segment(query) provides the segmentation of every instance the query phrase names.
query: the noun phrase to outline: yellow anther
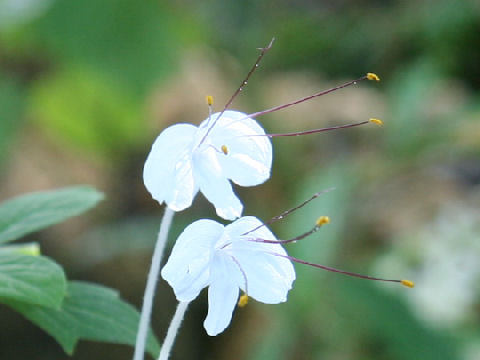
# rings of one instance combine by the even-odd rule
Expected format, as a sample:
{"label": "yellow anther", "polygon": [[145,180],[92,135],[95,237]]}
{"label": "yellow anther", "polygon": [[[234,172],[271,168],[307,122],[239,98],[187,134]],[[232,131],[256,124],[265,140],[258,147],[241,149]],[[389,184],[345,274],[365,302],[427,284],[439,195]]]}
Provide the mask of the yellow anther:
{"label": "yellow anther", "polygon": [[380,81],[380,78],[374,73],[367,73],[366,77],[367,77],[368,80],[371,80]]}
{"label": "yellow anther", "polygon": [[239,307],[244,307],[248,304],[248,300],[249,298],[247,294],[243,294],[239,299],[238,304]]}
{"label": "yellow anther", "polygon": [[316,226],[320,226],[319,227],[323,225],[331,223],[330,222],[330,218],[327,216],[320,216],[316,221]]}
{"label": "yellow anther", "polygon": [[221,148],[222,152],[226,155],[228,154],[228,149],[226,145],[222,145]]}
{"label": "yellow anther", "polygon": [[407,280],[401,280],[401,284],[405,286],[410,288],[414,288],[415,285],[413,281]]}
{"label": "yellow anther", "polygon": [[206,101],[209,106],[213,105],[213,96],[209,95],[207,96],[206,97]]}
{"label": "yellow anther", "polygon": [[369,121],[370,122],[374,124],[379,126],[383,126],[384,124],[382,120],[374,118],[370,118]]}

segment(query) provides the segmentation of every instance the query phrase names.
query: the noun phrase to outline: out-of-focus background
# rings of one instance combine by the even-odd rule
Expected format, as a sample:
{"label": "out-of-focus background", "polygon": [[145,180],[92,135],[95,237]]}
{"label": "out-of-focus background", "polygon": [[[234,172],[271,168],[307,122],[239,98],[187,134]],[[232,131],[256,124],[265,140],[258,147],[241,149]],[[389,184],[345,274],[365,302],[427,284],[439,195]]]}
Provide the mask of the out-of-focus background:
{"label": "out-of-focus background", "polygon": [[[324,188],[337,188],[272,227],[280,239],[295,236],[311,228],[318,215],[329,215],[333,222],[309,238],[287,246],[290,254],[305,260],[374,276],[414,279],[415,289],[351,278],[296,264],[297,278],[286,304],[266,305],[252,301],[245,309],[236,309],[231,326],[220,336],[209,338],[201,326],[207,310],[206,291],[191,306],[175,347],[172,359],[316,359],[329,360],[480,359],[480,94],[480,5],[477,0],[395,1],[246,1],[20,0],[0,0],[0,200],[27,192],[77,184],[91,184],[106,193],[106,200],[90,213],[24,239],[41,243],[43,253],[65,266],[69,278],[92,281],[119,289],[121,296],[139,309],[156,233],[163,210],[143,188],[142,167],[154,139],[163,128],[177,122],[199,123],[207,117],[206,95],[212,95],[219,110],[241,82],[263,46],[275,35],[276,43],[231,108],[249,113],[280,104],[375,71],[383,81],[367,82],[259,119],[269,132],[296,131],[360,121],[375,117],[385,120],[385,127],[371,126],[301,137],[274,139],[274,162],[271,179],[259,187],[235,189],[245,203],[245,213],[267,220]],[[69,359],[49,336],[9,309],[0,306],[0,359]],[[155,302],[153,328],[162,340],[176,304],[171,288],[161,280]],[[132,347],[82,342],[71,359],[131,359]],[[170,245],[188,223],[203,216],[218,220],[212,207],[200,194],[191,208],[175,216]]]}

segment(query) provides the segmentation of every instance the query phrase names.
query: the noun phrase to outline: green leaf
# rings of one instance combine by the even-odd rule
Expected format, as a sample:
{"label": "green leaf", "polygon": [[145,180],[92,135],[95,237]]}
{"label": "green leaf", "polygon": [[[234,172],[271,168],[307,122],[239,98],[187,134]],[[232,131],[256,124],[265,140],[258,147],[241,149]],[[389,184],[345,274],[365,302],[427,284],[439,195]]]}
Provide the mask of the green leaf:
{"label": "green leaf", "polygon": [[[139,319],[139,315],[135,308],[120,299],[117,291],[100,286],[83,282],[72,281],[68,283],[68,291],[61,309],[57,310],[23,303],[8,304],[47,332],[57,340],[68,354],[72,354],[77,341],[81,339],[131,345],[135,343]],[[154,357],[158,356],[160,346],[151,332],[147,344],[147,351]]]}
{"label": "green leaf", "polygon": [[96,205],[104,196],[94,189],[86,186],[77,186],[58,190],[33,193],[17,197],[4,203],[0,207],[0,243],[6,242],[17,239],[32,232],[60,222],[70,217],[80,214]]}
{"label": "green leaf", "polygon": [[42,305],[48,308],[60,308],[66,291],[66,279],[62,268],[57,264],[48,258],[41,256],[35,256],[21,255],[5,252],[0,252],[0,302],[10,299],[36,305]]}

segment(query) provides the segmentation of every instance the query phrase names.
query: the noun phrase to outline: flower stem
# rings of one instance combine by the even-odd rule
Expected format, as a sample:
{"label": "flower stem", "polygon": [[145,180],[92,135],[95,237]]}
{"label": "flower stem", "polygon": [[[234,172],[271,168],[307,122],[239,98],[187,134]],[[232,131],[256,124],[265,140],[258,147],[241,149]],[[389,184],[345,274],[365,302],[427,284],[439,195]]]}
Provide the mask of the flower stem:
{"label": "flower stem", "polygon": [[147,338],[155,292],[161,261],[166,243],[170,226],[175,212],[167,206],[165,209],[153,255],[151,267],[149,272],[145,291],[137,336],[135,345],[134,360],[143,360]]}
{"label": "flower stem", "polygon": [[163,343],[158,360],[168,360],[176,336],[183,320],[183,318],[189,304],[189,302],[180,302],[177,307],[176,311],[168,329],[167,334]]}

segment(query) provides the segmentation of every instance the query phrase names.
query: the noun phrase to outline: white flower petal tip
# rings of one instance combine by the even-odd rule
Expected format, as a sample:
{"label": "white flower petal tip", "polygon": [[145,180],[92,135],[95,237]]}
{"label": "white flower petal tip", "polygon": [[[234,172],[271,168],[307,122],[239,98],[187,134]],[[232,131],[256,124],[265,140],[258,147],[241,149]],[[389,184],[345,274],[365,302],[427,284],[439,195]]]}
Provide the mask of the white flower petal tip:
{"label": "white flower petal tip", "polygon": [[245,114],[237,111],[228,110],[219,118],[220,113],[213,114],[197,127],[190,124],[179,124],[168,127],[157,137],[147,158],[144,168],[144,184],[154,199],[161,203],[165,202],[172,210],[179,211],[183,210],[191,205],[196,194],[200,190],[215,207],[218,215],[230,221],[242,215],[243,205],[233,191],[229,180],[241,186],[254,186],[265,182],[270,176],[272,161],[272,147],[270,139],[259,124]]}
{"label": "white flower petal tip", "polygon": [[203,326],[209,335],[214,336],[222,332],[230,323],[241,290],[258,301],[270,304],[274,304],[286,301],[288,292],[292,287],[295,276],[294,268],[281,244],[261,242],[257,240],[262,239],[276,241],[275,235],[255,217],[241,217],[226,227],[212,220],[200,220],[189,225],[179,237],[166,264],[162,270],[162,277],[172,286],[178,301],[192,301],[202,289],[208,287],[209,309]]}

